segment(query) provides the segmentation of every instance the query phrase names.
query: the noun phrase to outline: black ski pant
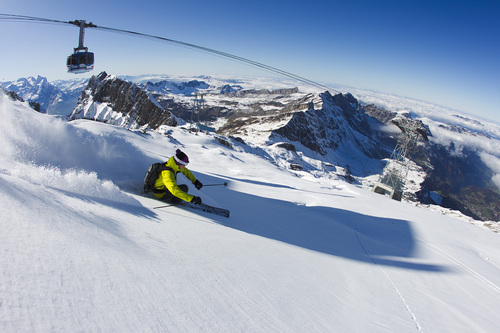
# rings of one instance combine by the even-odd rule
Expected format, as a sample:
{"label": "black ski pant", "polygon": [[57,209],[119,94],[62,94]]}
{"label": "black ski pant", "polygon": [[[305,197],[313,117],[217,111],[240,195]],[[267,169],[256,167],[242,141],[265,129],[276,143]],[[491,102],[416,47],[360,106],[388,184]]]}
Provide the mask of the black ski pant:
{"label": "black ski pant", "polygon": [[[161,200],[172,203],[177,204],[178,204],[183,201],[183,200],[175,196],[167,189],[164,196],[161,199]],[[189,189],[187,185],[183,184],[179,185],[179,187],[181,190],[187,193]]]}

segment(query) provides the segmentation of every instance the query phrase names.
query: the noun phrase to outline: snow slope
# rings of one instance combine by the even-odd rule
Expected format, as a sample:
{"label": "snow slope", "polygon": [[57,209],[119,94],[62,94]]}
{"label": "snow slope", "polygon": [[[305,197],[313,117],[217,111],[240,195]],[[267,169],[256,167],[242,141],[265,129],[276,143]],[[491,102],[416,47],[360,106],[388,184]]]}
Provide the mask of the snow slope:
{"label": "snow slope", "polygon": [[[59,118],[34,112],[23,103],[15,102],[0,94],[0,232],[0,332],[7,332],[296,332],[497,332],[500,301],[500,236],[485,228],[407,204],[394,201],[342,181],[304,175],[299,177],[239,148],[232,150],[219,144],[212,136],[191,134],[179,128],[170,128],[167,135],[156,133],[142,134],[100,123],[85,121],[65,122]],[[163,203],[139,194],[145,170],[150,163],[167,158],[179,147],[190,156],[190,168],[204,184],[228,182],[229,186],[204,187],[200,192],[191,187],[206,203],[231,209],[231,218],[225,218],[175,207],[154,209]]]}

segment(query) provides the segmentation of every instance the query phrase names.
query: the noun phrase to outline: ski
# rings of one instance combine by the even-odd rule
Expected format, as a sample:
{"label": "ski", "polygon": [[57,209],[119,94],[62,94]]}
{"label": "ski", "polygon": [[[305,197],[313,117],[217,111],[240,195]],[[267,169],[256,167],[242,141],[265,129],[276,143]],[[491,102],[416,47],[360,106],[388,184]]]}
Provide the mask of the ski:
{"label": "ski", "polygon": [[[230,215],[230,211],[226,209],[212,206],[204,204],[197,205],[195,204],[183,201],[179,203],[167,203],[167,204],[154,207],[152,207],[152,209],[156,209],[163,208],[179,206],[182,207],[186,207],[190,209],[203,211],[206,212],[217,215],[225,217],[229,217]],[[143,196],[153,200],[154,199],[144,193],[142,193]],[[160,203],[163,201],[157,200],[154,201]]]}
{"label": "ski", "polygon": [[196,210],[199,210],[217,215],[225,217],[229,217],[230,213],[230,211],[226,209],[216,207],[203,204],[198,205],[191,203],[185,202],[181,202],[183,203],[175,203],[177,204],[172,203],[155,207],[153,207],[153,209],[157,209],[162,208],[180,206],[185,207]]}
{"label": "ski", "polygon": [[183,203],[178,204],[178,206],[182,206],[190,208],[190,209],[199,210],[217,215],[225,217],[229,217],[230,213],[230,211],[226,209],[216,207],[203,204],[196,205],[196,204],[185,202],[181,202]]}

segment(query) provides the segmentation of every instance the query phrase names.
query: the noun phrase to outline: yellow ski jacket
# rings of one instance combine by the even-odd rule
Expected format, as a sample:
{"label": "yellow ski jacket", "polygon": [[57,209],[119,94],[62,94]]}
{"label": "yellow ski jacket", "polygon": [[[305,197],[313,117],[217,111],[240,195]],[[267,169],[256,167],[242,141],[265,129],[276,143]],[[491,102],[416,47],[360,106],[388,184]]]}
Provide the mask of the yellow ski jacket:
{"label": "yellow ski jacket", "polygon": [[[167,161],[166,166],[170,167],[174,171],[168,170],[163,170],[160,174],[158,178],[155,183],[155,188],[161,190],[167,190],[173,195],[185,201],[190,202],[194,197],[194,195],[186,193],[179,188],[177,184],[176,177],[179,172],[183,174],[187,178],[194,184],[196,181],[196,177],[185,167],[181,170],[174,160],[174,157],[172,157]],[[161,193],[157,194],[153,194],[158,198],[162,198],[166,193]]]}

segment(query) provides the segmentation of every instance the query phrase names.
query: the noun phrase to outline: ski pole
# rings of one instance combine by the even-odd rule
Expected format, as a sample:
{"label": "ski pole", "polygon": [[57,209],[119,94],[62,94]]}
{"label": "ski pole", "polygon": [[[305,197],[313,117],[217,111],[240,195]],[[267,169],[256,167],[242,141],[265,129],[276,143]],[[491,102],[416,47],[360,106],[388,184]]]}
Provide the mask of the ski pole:
{"label": "ski pole", "polygon": [[204,185],[206,184],[202,185],[205,187],[206,186],[223,186],[221,185],[226,186],[229,184],[226,182],[219,184],[208,184]]}

